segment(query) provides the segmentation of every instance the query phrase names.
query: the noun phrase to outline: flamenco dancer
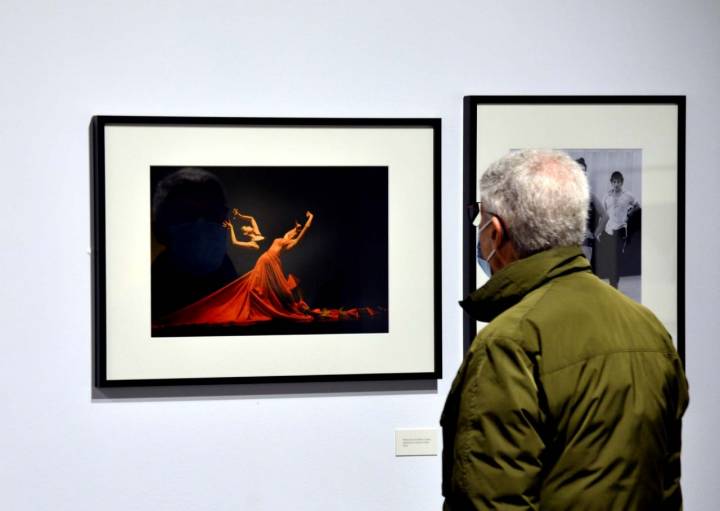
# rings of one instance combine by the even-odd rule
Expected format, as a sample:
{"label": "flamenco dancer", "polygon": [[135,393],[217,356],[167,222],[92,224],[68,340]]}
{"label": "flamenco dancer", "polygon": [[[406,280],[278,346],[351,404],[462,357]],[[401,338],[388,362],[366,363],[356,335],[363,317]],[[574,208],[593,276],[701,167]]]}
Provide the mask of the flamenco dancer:
{"label": "flamenco dancer", "polygon": [[[302,322],[314,320],[307,304],[300,298],[296,279],[291,275],[285,276],[280,259],[280,254],[295,248],[312,224],[313,214],[307,211],[304,226],[298,223],[281,237],[274,240],[268,250],[261,254],[253,269],[227,285],[194,303],[160,319],[155,326],[216,325],[233,325],[242,326],[275,319],[282,319]],[[255,221],[246,215],[242,215],[235,209],[233,215],[250,221],[252,228],[242,228],[242,233],[250,241],[238,241],[233,224],[227,220],[224,225],[230,231],[233,245],[260,249],[257,242],[263,239]]]}

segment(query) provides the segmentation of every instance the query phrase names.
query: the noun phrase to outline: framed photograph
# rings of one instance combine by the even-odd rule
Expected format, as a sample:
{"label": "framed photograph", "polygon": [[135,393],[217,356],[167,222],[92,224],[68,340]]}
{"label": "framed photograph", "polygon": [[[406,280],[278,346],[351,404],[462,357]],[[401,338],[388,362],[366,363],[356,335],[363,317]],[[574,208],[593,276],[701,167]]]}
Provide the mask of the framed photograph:
{"label": "framed photograph", "polygon": [[199,118],[95,116],[91,123],[93,198],[93,263],[95,370],[97,387],[123,386],[399,379],[432,379],[441,377],[440,174],[440,119]]}
{"label": "framed photograph", "polygon": [[[680,356],[684,361],[684,212],[685,96],[467,96],[464,100],[464,198],[466,205],[479,200],[478,181],[485,168],[508,152],[521,149],[539,148],[564,150],[585,169],[591,187],[591,201],[588,224],[583,249],[595,274],[627,295],[653,310],[673,336]],[[476,230],[466,218],[464,229],[464,291],[466,295],[483,285],[487,279],[483,272],[476,271],[475,250]],[[465,316],[465,349],[469,346],[481,325]]]}

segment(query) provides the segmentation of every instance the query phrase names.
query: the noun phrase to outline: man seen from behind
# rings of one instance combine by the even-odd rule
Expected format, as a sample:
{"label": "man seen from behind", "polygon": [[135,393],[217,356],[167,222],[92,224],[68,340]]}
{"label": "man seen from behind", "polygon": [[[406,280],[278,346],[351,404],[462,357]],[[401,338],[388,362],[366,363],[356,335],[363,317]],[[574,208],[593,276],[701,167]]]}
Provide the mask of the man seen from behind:
{"label": "man seen from behind", "polygon": [[678,510],[682,508],[680,481],[680,421],[688,403],[688,389],[683,369],[670,335],[652,312],[594,276],[581,248],[585,234],[589,197],[588,180],[576,162],[560,151],[526,150],[509,154],[490,166],[480,180],[481,203],[475,205],[473,217],[478,232],[477,258],[491,278],[460,304],[477,321],[490,323],[480,331],[465,356],[449,392],[441,420],[443,431],[443,480],[444,510],[583,510],[587,511]]}

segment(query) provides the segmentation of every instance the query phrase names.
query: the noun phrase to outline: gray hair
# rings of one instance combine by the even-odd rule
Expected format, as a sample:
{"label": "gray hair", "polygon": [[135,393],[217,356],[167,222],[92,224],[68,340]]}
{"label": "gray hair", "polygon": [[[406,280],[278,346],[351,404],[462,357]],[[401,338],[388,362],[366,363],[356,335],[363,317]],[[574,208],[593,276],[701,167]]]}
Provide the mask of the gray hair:
{"label": "gray hair", "polygon": [[489,166],[480,179],[481,198],[483,209],[498,216],[507,228],[514,247],[523,257],[552,247],[580,245],[584,239],[589,206],[589,186],[586,176],[577,162],[562,151],[530,149],[510,153]]}

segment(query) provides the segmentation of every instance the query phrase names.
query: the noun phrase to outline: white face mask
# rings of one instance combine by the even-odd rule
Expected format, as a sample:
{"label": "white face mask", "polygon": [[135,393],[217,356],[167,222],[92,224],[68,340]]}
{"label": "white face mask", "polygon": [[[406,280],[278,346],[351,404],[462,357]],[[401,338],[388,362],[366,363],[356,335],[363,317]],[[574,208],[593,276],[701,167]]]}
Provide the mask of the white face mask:
{"label": "white face mask", "polygon": [[[483,257],[482,252],[480,245],[480,235],[483,230],[492,222],[492,218],[483,225],[477,229],[476,248],[476,259],[478,264],[484,272],[489,278],[492,276],[492,269],[489,263],[490,259],[495,255],[496,251],[494,248],[487,257],[488,258]],[[479,213],[475,221],[479,222],[481,214]]]}

